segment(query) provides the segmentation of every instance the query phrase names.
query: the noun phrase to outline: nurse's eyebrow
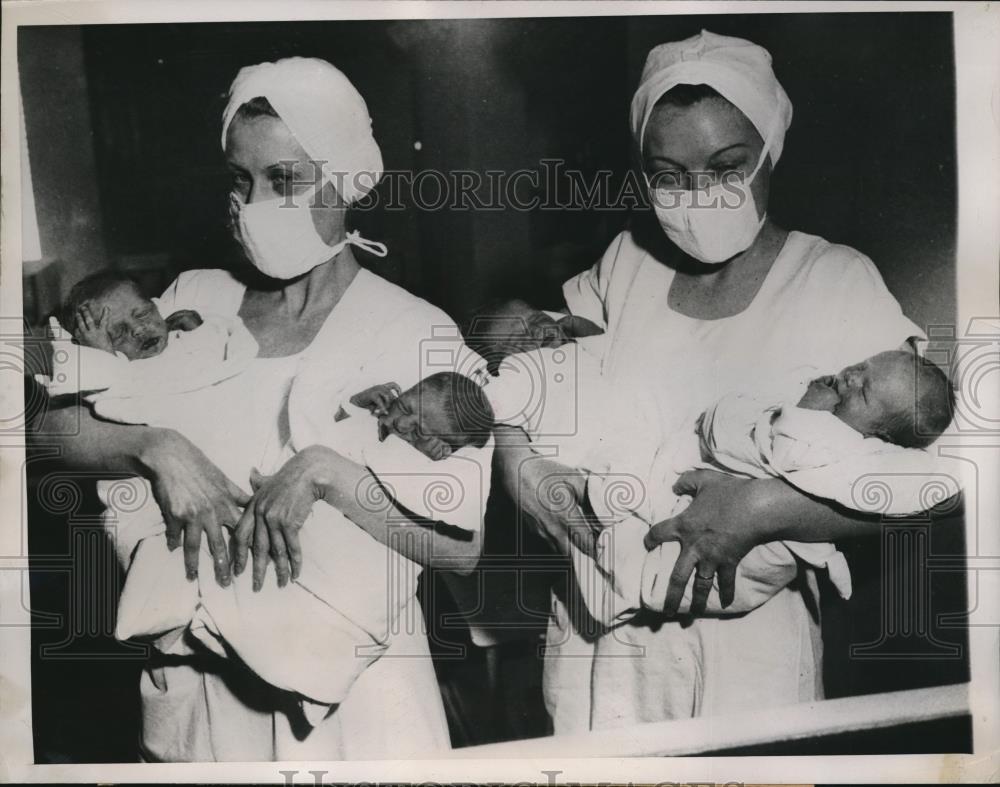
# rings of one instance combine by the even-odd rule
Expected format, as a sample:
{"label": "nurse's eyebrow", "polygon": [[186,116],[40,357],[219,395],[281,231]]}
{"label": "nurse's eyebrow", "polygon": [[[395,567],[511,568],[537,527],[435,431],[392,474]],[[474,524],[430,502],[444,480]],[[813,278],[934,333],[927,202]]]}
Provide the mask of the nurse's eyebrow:
{"label": "nurse's eyebrow", "polygon": [[736,148],[744,148],[749,147],[747,143],[735,143],[724,148],[722,148],[713,153],[710,158],[714,158],[722,154],[733,150]]}
{"label": "nurse's eyebrow", "polygon": [[686,168],[682,164],[666,157],[657,155],[659,156],[654,156],[647,159],[647,163],[658,162],[662,162],[682,169]]}

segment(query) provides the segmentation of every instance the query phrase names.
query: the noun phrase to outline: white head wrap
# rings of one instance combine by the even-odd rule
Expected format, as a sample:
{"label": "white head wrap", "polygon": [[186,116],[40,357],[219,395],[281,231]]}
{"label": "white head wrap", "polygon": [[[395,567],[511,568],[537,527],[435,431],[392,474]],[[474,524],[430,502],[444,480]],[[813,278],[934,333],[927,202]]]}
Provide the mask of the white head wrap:
{"label": "white head wrap", "polygon": [[640,82],[631,104],[630,122],[633,136],[641,149],[645,129],[655,104],[664,94],[677,85],[708,85],[739,109],[752,123],[765,141],[771,139],[770,152],[772,164],[777,162],[782,152],[784,137],[792,118],[792,108],[789,98],[775,76],[771,64],[771,57],[767,50],[746,40],[716,34],[703,30],[698,34],[682,41],[662,44],[653,48],[647,57]]}
{"label": "white head wrap", "polygon": [[239,107],[254,98],[263,97],[268,101],[313,161],[323,162],[323,170],[346,202],[351,203],[368,193],[378,181],[384,169],[380,150],[372,134],[370,117],[364,100],[344,74],[325,60],[313,58],[293,57],[242,68],[231,85],[228,103],[223,114],[221,141],[225,150],[228,128]]}

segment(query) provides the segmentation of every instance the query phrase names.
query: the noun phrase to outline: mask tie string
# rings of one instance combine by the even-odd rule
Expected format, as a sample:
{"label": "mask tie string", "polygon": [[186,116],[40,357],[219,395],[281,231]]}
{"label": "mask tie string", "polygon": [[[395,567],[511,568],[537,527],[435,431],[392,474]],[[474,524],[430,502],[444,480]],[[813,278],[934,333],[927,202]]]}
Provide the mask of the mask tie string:
{"label": "mask tie string", "polygon": [[347,232],[345,240],[347,244],[353,245],[370,253],[378,257],[386,257],[388,252],[386,245],[380,242],[369,240],[362,237],[358,230]]}

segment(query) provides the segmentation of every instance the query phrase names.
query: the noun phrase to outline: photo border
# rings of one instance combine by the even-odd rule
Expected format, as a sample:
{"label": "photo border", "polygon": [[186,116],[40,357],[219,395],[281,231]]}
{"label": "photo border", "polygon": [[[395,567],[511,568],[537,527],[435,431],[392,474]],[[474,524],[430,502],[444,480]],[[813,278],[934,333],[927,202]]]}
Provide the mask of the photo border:
{"label": "photo border", "polygon": [[[996,625],[969,625],[974,754],[908,755],[655,758],[575,758],[479,760],[467,759],[354,762],[33,765],[26,534],[21,505],[25,492],[23,435],[0,433],[0,523],[0,651],[0,779],[7,781],[114,782],[287,782],[281,771],[298,770],[295,784],[312,784],[308,771],[324,771],[324,782],[468,782],[579,783],[738,782],[903,782],[971,781],[995,779],[1000,766],[997,747],[1000,740],[1000,628]],[[23,315],[20,252],[20,168],[18,102],[17,35],[19,26],[139,23],[348,19],[385,19],[604,16],[687,14],[770,14],[943,11],[953,13],[956,58],[959,209],[957,259],[957,309],[959,330],[976,319],[1000,322],[1000,62],[1000,7],[977,3],[643,2],[407,2],[266,2],[259,0],[224,0],[153,3],[78,0],[74,2],[3,2],[0,106],[3,134],[0,258],[0,315]],[[987,620],[997,620],[1000,596],[1000,491],[981,488],[975,505],[967,505],[966,534],[978,526],[978,556],[990,558],[997,566],[968,570],[969,598],[984,600]],[[1000,477],[996,445],[959,434],[953,445],[976,451],[980,480]],[[21,383],[9,374],[0,377],[0,399],[16,413],[23,404]],[[975,489],[971,467],[965,488]]]}

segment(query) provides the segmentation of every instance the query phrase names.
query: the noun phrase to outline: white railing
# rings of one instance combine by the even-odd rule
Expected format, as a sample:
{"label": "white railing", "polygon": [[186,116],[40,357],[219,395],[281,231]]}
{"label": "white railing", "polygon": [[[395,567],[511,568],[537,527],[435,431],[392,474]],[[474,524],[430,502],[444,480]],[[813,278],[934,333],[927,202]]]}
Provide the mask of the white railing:
{"label": "white railing", "polygon": [[968,695],[969,683],[948,686],[883,693],[813,702],[728,715],[651,723],[615,729],[469,747],[455,750],[451,756],[466,758],[539,758],[567,756],[610,757],[637,757],[693,755],[742,747],[796,740],[959,717],[969,714]]}

